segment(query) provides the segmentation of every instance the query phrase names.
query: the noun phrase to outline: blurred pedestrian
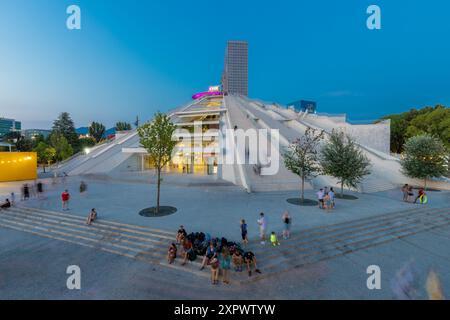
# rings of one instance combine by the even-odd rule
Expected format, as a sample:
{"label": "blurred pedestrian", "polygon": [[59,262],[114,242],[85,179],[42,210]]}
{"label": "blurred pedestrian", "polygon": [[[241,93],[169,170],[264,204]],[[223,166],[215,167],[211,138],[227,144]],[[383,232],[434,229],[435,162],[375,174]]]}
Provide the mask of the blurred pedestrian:
{"label": "blurred pedestrian", "polygon": [[69,207],[70,195],[68,191],[69,190],[65,190],[61,195],[62,205],[62,210],[65,211],[69,210]]}

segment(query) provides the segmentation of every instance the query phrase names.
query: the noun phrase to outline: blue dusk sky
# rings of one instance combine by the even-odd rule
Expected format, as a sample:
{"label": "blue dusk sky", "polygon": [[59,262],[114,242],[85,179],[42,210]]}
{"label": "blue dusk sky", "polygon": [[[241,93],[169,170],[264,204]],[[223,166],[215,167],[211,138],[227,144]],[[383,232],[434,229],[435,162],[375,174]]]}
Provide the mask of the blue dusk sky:
{"label": "blue dusk sky", "polygon": [[[158,110],[165,111],[189,102],[191,95],[219,82],[223,67],[224,53],[227,40],[245,40],[249,42],[249,85],[250,97],[285,103],[301,99],[318,101],[319,112],[347,113],[351,120],[375,119],[383,115],[436,104],[450,105],[450,0],[348,0],[236,1],[88,0],[0,0],[0,116],[21,119],[24,128],[49,128],[54,118],[62,111],[69,111],[77,126],[86,126],[92,121],[99,121],[110,127],[117,121],[133,121],[137,114],[146,121]],[[366,8],[372,4],[380,5],[382,12],[382,30],[371,31],[366,26]],[[81,7],[82,29],[69,31],[66,27],[66,9],[71,3]]]}

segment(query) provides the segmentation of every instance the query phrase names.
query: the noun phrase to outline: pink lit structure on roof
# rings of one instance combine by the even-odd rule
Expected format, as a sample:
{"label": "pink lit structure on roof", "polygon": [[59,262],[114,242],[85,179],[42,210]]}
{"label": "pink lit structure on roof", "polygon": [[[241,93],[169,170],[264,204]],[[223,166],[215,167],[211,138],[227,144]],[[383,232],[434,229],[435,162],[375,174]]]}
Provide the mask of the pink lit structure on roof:
{"label": "pink lit structure on roof", "polygon": [[209,90],[210,91],[197,93],[192,96],[192,99],[195,100],[208,96],[219,96],[223,95],[223,93],[220,88],[220,86],[213,86],[209,88]]}

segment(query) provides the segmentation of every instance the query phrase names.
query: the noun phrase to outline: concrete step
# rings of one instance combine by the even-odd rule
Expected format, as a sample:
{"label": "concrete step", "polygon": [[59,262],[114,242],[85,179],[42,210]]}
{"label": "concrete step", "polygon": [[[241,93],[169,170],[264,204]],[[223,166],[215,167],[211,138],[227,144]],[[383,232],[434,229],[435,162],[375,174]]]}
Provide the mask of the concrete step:
{"label": "concrete step", "polygon": [[421,232],[445,226],[450,224],[450,208],[408,210],[388,215],[352,221],[347,224],[342,223],[331,226],[314,228],[295,235],[289,240],[283,240],[280,247],[272,247],[268,245],[256,247],[252,250],[260,261],[266,261],[262,266],[263,274],[251,279],[251,281],[262,279],[313,263],[326,260],[370,247],[376,246]]}

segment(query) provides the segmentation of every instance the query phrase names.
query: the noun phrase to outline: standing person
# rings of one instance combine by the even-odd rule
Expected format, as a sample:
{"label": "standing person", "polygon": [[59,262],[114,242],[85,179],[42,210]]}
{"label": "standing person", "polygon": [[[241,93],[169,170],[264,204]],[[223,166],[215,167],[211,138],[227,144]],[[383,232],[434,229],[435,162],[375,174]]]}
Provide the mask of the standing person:
{"label": "standing person", "polygon": [[24,184],[23,189],[23,196],[24,200],[28,200],[30,197],[30,189],[28,185],[29,184]]}
{"label": "standing person", "polygon": [[324,197],[323,201],[324,199],[324,207],[327,211],[328,213],[331,209],[331,199],[328,193],[325,193]]}
{"label": "standing person", "polygon": [[97,213],[95,208],[93,208],[89,214],[88,217],[86,224],[89,225],[91,225],[93,221],[94,222],[97,218]]}
{"label": "standing person", "polygon": [[37,190],[37,196],[39,199],[42,198],[43,190],[43,183],[40,181],[39,180],[36,186]]}
{"label": "standing person", "polygon": [[329,192],[328,194],[330,198],[331,208],[334,209],[335,207],[335,193],[333,187],[331,187]]}
{"label": "standing person", "polygon": [[414,196],[413,188],[412,186],[408,186],[407,191],[408,189],[408,195],[407,202],[409,202],[409,198]]}
{"label": "standing person", "polygon": [[219,283],[218,277],[219,279],[220,264],[216,254],[214,254],[214,255],[210,261],[209,263],[211,268],[211,280],[213,285],[215,285]]}
{"label": "standing person", "polygon": [[403,201],[406,202],[408,201],[409,186],[410,185],[406,184],[401,188],[401,190],[403,194]]}
{"label": "standing person", "polygon": [[323,209],[324,207],[324,193],[323,189],[321,189],[317,192],[317,196],[319,204],[318,204],[320,209]]}
{"label": "standing person", "polygon": [[62,210],[65,211],[69,210],[69,205],[70,195],[68,191],[69,190],[65,190],[61,195],[62,205]]}
{"label": "standing person", "polygon": [[15,193],[13,192],[11,192],[10,196],[11,200],[9,201],[11,201],[11,205],[14,206],[15,202]]}
{"label": "standing person", "polygon": [[222,269],[223,277],[223,281],[225,284],[229,284],[229,271],[231,267],[231,259],[230,254],[228,249],[224,249],[222,252],[221,258],[220,261],[220,268]]}
{"label": "standing person", "polygon": [[80,194],[82,194],[87,191],[87,184],[83,181],[81,181],[79,188]]}
{"label": "standing person", "polygon": [[285,211],[282,217],[283,225],[284,225],[283,232],[283,239],[287,240],[290,236],[290,227],[292,222],[292,218],[290,216],[288,211]]}
{"label": "standing person", "polygon": [[246,221],[243,219],[242,218],[240,227],[241,231],[241,235],[243,244],[243,246],[246,246],[248,243],[248,234]]}
{"label": "standing person", "polygon": [[267,222],[265,216],[263,212],[260,213],[260,218],[257,222],[259,226],[259,230],[261,242],[262,245],[265,245],[266,236],[266,232]]}

